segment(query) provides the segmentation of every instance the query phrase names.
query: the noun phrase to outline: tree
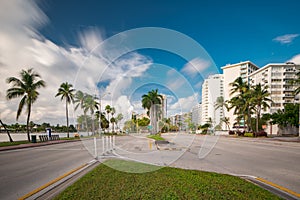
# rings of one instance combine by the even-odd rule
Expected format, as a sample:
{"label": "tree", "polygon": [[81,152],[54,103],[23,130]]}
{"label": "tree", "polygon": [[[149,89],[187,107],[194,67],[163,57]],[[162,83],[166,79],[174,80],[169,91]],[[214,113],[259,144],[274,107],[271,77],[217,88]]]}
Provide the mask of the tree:
{"label": "tree", "polygon": [[66,113],[67,131],[67,136],[69,139],[69,125],[68,108],[68,104],[75,102],[74,101],[74,95],[75,89],[71,88],[73,87],[73,85],[66,82],[61,84],[58,90],[58,93],[54,96],[56,97],[61,96],[61,101],[65,100],[66,106]]}
{"label": "tree", "polygon": [[228,117],[224,117],[220,120],[223,122],[224,122],[228,129],[229,131],[230,129],[230,118]]}
{"label": "tree", "polygon": [[273,101],[267,97],[271,96],[267,89],[269,88],[267,86],[263,87],[260,84],[253,86],[252,88],[250,101],[253,105],[256,115],[256,132],[260,131],[259,130],[259,122],[261,114],[261,111],[264,110],[264,111],[268,108],[270,107],[268,103],[270,103]]}
{"label": "tree", "polygon": [[7,128],[6,127],[6,126],[2,121],[0,118],[0,123],[3,127],[5,131],[6,131],[9,138],[9,141],[12,142],[13,142],[13,140]]}
{"label": "tree", "polygon": [[75,93],[74,102],[76,104],[75,106],[75,110],[77,110],[79,106],[81,106],[79,107],[83,110],[84,114],[84,117],[86,129],[88,132],[88,125],[86,112],[84,108],[84,103],[87,96],[87,94],[86,94],[79,90],[80,91],[78,91]]}
{"label": "tree", "polygon": [[[108,122],[109,120],[110,122],[109,115],[111,111],[111,106],[110,105],[106,105],[105,110],[107,114]],[[108,126],[108,128],[109,128],[109,127]]]}
{"label": "tree", "polygon": [[119,113],[116,118],[117,129],[118,127],[119,129],[119,123],[123,118],[123,114],[121,113]]}
{"label": "tree", "polygon": [[26,70],[22,70],[20,73],[20,79],[14,77],[10,77],[7,79],[7,83],[12,83],[13,86],[7,90],[7,94],[6,96],[8,100],[10,100],[16,98],[21,97],[21,100],[18,107],[16,119],[18,120],[21,114],[24,107],[25,105],[27,108],[27,124],[26,122],[27,136],[29,143],[30,141],[30,132],[29,125],[31,113],[32,106],[34,102],[38,99],[39,93],[37,90],[41,88],[46,86],[45,81],[41,80],[41,76],[37,73],[31,68],[31,69]]}
{"label": "tree", "polygon": [[242,118],[244,121],[244,127],[246,123],[249,130],[251,122],[251,110],[252,108],[250,104],[250,99],[249,97],[251,94],[249,85],[245,82],[243,82],[243,78],[239,77],[233,82],[229,84],[232,88],[230,92],[230,96],[235,94],[235,96],[231,98],[228,102],[230,106],[229,105],[228,110],[230,110],[234,108],[234,114],[238,115],[237,119],[238,125],[239,126],[240,126],[240,122]]}
{"label": "tree", "polygon": [[292,126],[297,127],[299,126],[298,122],[299,116],[299,104],[295,104],[289,103],[284,106],[284,109],[280,110],[279,110],[275,113],[271,114],[270,118],[272,119],[271,123],[273,124],[277,124],[281,127],[287,127],[288,125]]}
{"label": "tree", "polygon": [[94,119],[94,111],[95,109],[98,110],[99,103],[96,101],[96,97],[94,97],[91,95],[86,95],[84,102],[84,111],[86,114],[89,110],[92,118],[92,129],[93,135],[95,130]]}
{"label": "tree", "polygon": [[163,99],[162,95],[158,94],[158,89],[154,90],[152,90],[147,93],[149,94],[144,94],[142,97],[142,106],[143,108],[148,110],[150,114],[150,121],[152,128],[151,134],[156,134],[157,132],[157,126],[156,105],[160,105],[162,103],[162,99]]}
{"label": "tree", "polygon": [[111,107],[110,110],[111,116],[112,116],[110,120],[110,121],[112,124],[112,131],[114,134],[115,129],[114,131],[116,120],[114,117],[114,115],[116,111],[114,107]]}

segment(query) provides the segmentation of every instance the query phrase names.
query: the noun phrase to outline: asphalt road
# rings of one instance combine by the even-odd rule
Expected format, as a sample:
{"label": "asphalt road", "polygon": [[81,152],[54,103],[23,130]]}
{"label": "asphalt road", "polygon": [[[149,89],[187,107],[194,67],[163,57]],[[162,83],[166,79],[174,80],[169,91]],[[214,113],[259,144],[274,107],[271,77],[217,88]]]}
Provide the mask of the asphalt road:
{"label": "asphalt road", "polygon": [[[213,141],[209,145],[209,140],[216,141],[216,136],[212,136],[205,138],[205,136],[197,136],[189,150],[184,153],[182,157],[175,161],[171,166],[189,169],[195,169],[228,174],[243,175],[249,175],[263,178],[274,183],[289,189],[300,194],[300,143],[290,142],[283,142],[257,138],[237,138],[219,137],[215,145]],[[201,149],[209,147],[211,151],[205,156],[200,159],[199,152]]]}
{"label": "asphalt road", "polygon": [[[194,169],[228,174],[241,175],[249,175],[263,178],[267,180],[296,192],[300,194],[300,143],[275,141],[267,139],[255,138],[238,138],[207,136],[199,136],[184,134],[171,134],[162,136],[168,139],[172,143],[161,146],[161,150],[157,150],[153,141],[141,136],[131,136],[115,137],[115,143],[114,150],[106,152],[106,150],[109,146],[106,139],[96,138],[98,160],[109,157],[116,157],[161,165],[165,165],[189,169]],[[75,142],[9,151],[0,152],[0,195],[1,199],[16,199],[75,168],[92,160],[95,155],[94,142],[93,138],[79,142]]]}
{"label": "asphalt road", "polygon": [[92,160],[93,159],[81,142],[73,142],[67,143],[30,148],[0,152],[0,199],[7,200],[17,199],[37,188],[62,175]]}

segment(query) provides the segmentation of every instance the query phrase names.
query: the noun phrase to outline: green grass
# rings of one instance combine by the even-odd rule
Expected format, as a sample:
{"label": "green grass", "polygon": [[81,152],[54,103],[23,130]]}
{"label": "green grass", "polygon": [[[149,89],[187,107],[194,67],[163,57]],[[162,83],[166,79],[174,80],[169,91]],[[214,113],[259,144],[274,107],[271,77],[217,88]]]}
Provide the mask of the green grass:
{"label": "green grass", "polygon": [[155,135],[150,135],[146,137],[159,141],[163,141],[166,140],[159,135],[157,134]]}
{"label": "green grass", "polygon": [[232,176],[193,170],[188,170],[166,167],[147,173],[128,173],[115,170],[107,166],[106,164],[110,165],[128,167],[135,171],[135,168],[144,168],[155,169],[155,166],[125,161],[115,160],[110,160],[105,164],[101,164],[58,195],[55,200],[68,199],[78,199],[82,200],[99,199],[104,199],[108,200],[113,199],[194,199],[280,199],[280,198],[265,190],[249,182],[237,177]]}
{"label": "green grass", "polygon": [[244,137],[253,137],[253,133],[246,133],[245,132]]}
{"label": "green grass", "polygon": [[31,143],[27,141],[16,141],[14,142],[0,142],[0,147],[11,146],[17,145]]}

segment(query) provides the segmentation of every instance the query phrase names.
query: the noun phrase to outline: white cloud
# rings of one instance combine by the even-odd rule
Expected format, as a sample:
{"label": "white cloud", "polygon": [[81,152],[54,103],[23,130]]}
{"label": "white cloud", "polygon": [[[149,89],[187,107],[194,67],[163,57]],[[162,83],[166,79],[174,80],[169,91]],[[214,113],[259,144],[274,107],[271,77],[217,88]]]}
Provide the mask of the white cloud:
{"label": "white cloud", "polygon": [[197,94],[195,95],[193,95],[186,97],[179,98],[177,102],[169,106],[170,113],[174,113],[172,114],[179,113],[190,112],[193,106],[195,106],[197,103]]}
{"label": "white cloud", "polygon": [[292,42],[294,42],[292,41],[300,35],[298,34],[284,34],[286,35],[279,36],[273,39],[273,41],[280,42],[278,43],[284,44],[288,44]]}
{"label": "white cloud", "polygon": [[190,61],[182,68],[181,72],[184,73],[193,78],[193,77],[197,76],[206,70],[211,64],[211,62],[210,61],[199,58],[196,58]]}
{"label": "white cloud", "polygon": [[[6,77],[17,76],[22,69],[26,69],[31,67],[42,76],[48,86],[39,90],[40,94],[39,98],[33,107],[31,120],[38,123],[45,122],[65,124],[65,117],[64,102],[60,102],[60,98],[54,98],[60,83],[67,81],[72,84],[75,88],[91,94],[97,94],[96,87],[97,81],[108,81],[109,85],[103,90],[113,92],[114,104],[118,113],[123,112],[129,112],[132,106],[127,97],[122,94],[123,90],[130,86],[133,78],[142,75],[148,68],[151,62],[148,58],[136,53],[132,53],[123,58],[119,59],[110,65],[101,55],[105,55],[107,50],[100,47],[93,49],[103,42],[101,31],[95,28],[91,28],[86,31],[79,34],[79,43],[83,46],[79,47],[65,47],[57,45],[41,35],[38,31],[39,27],[46,24],[48,20],[44,13],[38,8],[34,1],[1,1],[0,12],[0,22],[1,26],[0,33],[0,63],[1,77],[5,77],[0,80],[0,109],[1,117],[5,123],[15,123],[16,112],[19,99],[10,101],[6,101],[5,97],[6,91],[9,86],[5,81]],[[19,123],[25,123],[26,117],[24,108],[24,112],[20,118]],[[70,108],[71,123],[80,111],[74,114]],[[115,51],[109,51],[110,54],[119,52]]]}
{"label": "white cloud", "polygon": [[289,60],[286,62],[292,62],[296,64],[300,64],[300,54],[294,56]]}

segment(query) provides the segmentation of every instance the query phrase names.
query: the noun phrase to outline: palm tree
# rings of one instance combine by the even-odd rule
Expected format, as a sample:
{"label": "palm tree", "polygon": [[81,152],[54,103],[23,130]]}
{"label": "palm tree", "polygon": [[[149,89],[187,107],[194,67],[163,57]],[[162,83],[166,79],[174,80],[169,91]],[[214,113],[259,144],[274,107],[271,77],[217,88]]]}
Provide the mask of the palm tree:
{"label": "palm tree", "polygon": [[84,102],[87,95],[87,94],[82,92],[82,90],[81,92],[80,90],[75,93],[75,98],[74,103],[76,104],[75,106],[75,110],[77,110],[79,106],[80,106],[80,107],[83,111],[84,112],[85,124],[86,131],[88,131],[88,126],[87,117],[84,107]]}
{"label": "palm tree", "polygon": [[261,84],[259,84],[252,87],[251,97],[252,96],[249,101],[253,104],[256,115],[256,130],[258,133],[259,129],[259,123],[261,112],[261,110],[265,110],[270,107],[269,102],[271,103],[273,101],[267,97],[271,96],[270,95],[270,94],[267,89],[268,89],[268,86],[262,87]]}
{"label": "palm tree", "polygon": [[116,118],[117,129],[118,127],[119,129],[119,123],[123,118],[123,114],[121,113],[119,113]]}
{"label": "palm tree", "polygon": [[151,134],[156,134],[157,130],[157,120],[156,111],[156,107],[157,103],[159,106],[162,102],[162,98],[163,99],[162,95],[158,94],[158,89],[154,90],[152,90],[147,93],[149,94],[144,94],[142,97],[142,107],[147,110],[150,111],[150,120],[152,128],[152,130]]}
{"label": "palm tree", "polygon": [[114,134],[114,126],[116,122],[116,118],[115,120],[114,115],[116,111],[114,107],[111,107],[110,112],[112,117],[111,117],[110,121],[112,124],[112,130]]}
{"label": "palm tree", "polygon": [[61,96],[61,100],[62,102],[65,98],[66,106],[66,113],[67,129],[67,136],[69,139],[69,126],[68,109],[68,104],[73,103],[74,101],[74,95],[75,89],[71,88],[74,86],[72,85],[67,82],[61,84],[58,90],[58,93],[54,96],[56,97]]}
{"label": "palm tree", "polygon": [[220,119],[222,120],[220,121],[224,122],[228,129],[229,132],[230,130],[230,118],[228,117],[224,117]]}
{"label": "palm tree", "polygon": [[238,123],[238,125],[240,125],[240,121],[242,118],[244,122],[244,126],[246,123],[249,130],[250,126],[251,120],[251,112],[252,108],[250,104],[250,100],[249,95],[251,95],[249,85],[245,82],[243,82],[243,78],[239,77],[233,82],[229,84],[232,88],[230,94],[231,95],[237,94],[227,102],[231,105],[228,107],[228,111],[229,110],[235,107],[234,114],[240,115],[237,117]]}
{"label": "palm tree", "polygon": [[22,97],[18,107],[16,119],[18,120],[20,115],[21,115],[24,105],[28,106],[27,107],[27,121],[26,125],[28,141],[30,142],[30,135],[29,124],[30,120],[31,110],[33,104],[37,99],[39,95],[38,89],[45,86],[46,85],[44,81],[40,79],[41,77],[38,73],[34,72],[33,68],[26,70],[22,70],[20,73],[20,79],[14,77],[10,77],[7,79],[7,83],[12,83],[13,85],[11,89],[10,87],[7,91],[7,95],[6,96],[8,100],[10,100],[18,97]]}
{"label": "palm tree", "polygon": [[12,142],[13,142],[13,140],[7,128],[6,127],[6,126],[2,121],[0,118],[0,123],[3,127],[5,131],[6,131],[9,138],[9,141]]}
{"label": "palm tree", "polygon": [[111,106],[110,105],[106,105],[105,110],[107,114],[108,121],[110,122],[109,114],[111,113]]}
{"label": "palm tree", "polygon": [[91,95],[86,95],[86,97],[84,103],[84,112],[90,111],[90,112],[92,119],[92,131],[94,135],[95,131],[95,129],[94,125],[95,127],[94,120],[94,113],[95,109],[98,110],[98,105],[100,104],[96,101],[96,97],[94,97]]}

